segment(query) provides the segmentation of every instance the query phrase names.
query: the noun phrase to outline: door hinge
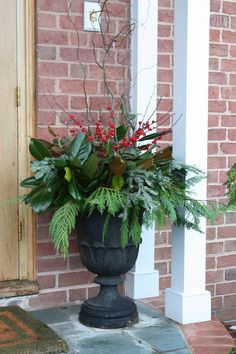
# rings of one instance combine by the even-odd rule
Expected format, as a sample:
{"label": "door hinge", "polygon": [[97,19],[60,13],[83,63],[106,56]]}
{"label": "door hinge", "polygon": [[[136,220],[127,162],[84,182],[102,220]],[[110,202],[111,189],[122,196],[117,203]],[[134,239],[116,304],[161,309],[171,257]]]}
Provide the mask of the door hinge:
{"label": "door hinge", "polygon": [[20,98],[21,100],[20,93],[20,88],[18,85],[16,88],[16,106],[19,107],[20,105]]}
{"label": "door hinge", "polygon": [[22,221],[19,222],[18,231],[18,241],[22,241],[23,233],[23,225]]}

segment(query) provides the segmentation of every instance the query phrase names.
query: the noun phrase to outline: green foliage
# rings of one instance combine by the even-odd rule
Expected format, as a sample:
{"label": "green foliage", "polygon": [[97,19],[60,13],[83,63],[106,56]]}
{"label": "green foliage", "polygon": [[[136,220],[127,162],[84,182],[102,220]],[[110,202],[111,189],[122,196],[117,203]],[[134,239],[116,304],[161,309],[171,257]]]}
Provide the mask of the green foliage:
{"label": "green foliage", "polygon": [[124,138],[127,133],[127,132],[129,128],[129,127],[130,126],[126,125],[127,126],[123,125],[116,128],[116,135],[119,142],[122,138]]}
{"label": "green foliage", "polygon": [[107,213],[105,217],[103,228],[102,237],[103,242],[104,242],[108,227],[111,215],[112,214]]}
{"label": "green foliage", "polygon": [[227,194],[226,194],[229,199],[228,204],[229,206],[233,206],[236,207],[236,162],[227,173],[227,179],[225,183],[224,183],[227,188]]}
{"label": "green foliage", "polygon": [[102,215],[106,210],[109,214],[114,215],[124,208],[125,204],[127,201],[125,195],[118,190],[116,189],[100,187],[101,188],[96,189],[86,200],[84,207],[85,210],[89,210],[90,215],[94,210],[98,210]]}
{"label": "green foliage", "polygon": [[49,233],[54,243],[55,249],[65,256],[67,256],[68,252],[69,241],[69,237],[72,231],[75,227],[76,217],[80,210],[76,202],[72,200],[70,200],[58,209],[54,214],[51,220],[49,227]]}
{"label": "green foliage", "polygon": [[45,183],[46,182],[52,179],[56,176],[57,172],[56,168],[54,166],[54,159],[46,157],[42,160],[36,160],[32,161],[31,165],[31,169],[35,174],[35,179],[38,180],[42,179]]}
{"label": "green foliage", "polygon": [[84,133],[80,133],[82,134],[77,135],[75,139],[73,140],[69,146],[68,151],[69,156],[70,154],[71,159],[78,159],[82,165],[86,160],[87,160],[89,156],[92,149],[91,143],[88,142]]}
{"label": "green foliage", "polygon": [[[164,132],[157,132],[150,134],[147,135],[139,139],[139,141],[142,141],[140,142],[152,139],[159,138],[167,134],[165,130]],[[171,131],[168,132],[171,133]]]}
{"label": "green foliage", "polygon": [[112,182],[112,187],[115,189],[121,190],[123,188],[124,184],[124,180],[123,176],[115,175],[114,177],[113,175]]}
{"label": "green foliage", "polygon": [[52,157],[52,155],[50,151],[47,148],[43,142],[38,139],[34,139],[32,137],[29,145],[29,149],[32,156],[38,160],[42,160],[47,157]]}
{"label": "green foliage", "polygon": [[[186,165],[173,159],[171,155],[171,149],[166,149],[153,153],[150,148],[144,150],[135,145],[127,146],[127,139],[128,125],[120,125],[113,130],[116,136],[116,144],[123,144],[124,148],[115,149],[111,140],[104,144],[100,145],[96,142],[92,144],[84,133],[79,134],[71,141],[61,141],[57,139],[55,143],[48,143],[42,140],[32,139],[30,145],[30,150],[36,160],[32,162],[31,168],[35,175],[27,178],[21,182],[21,187],[32,188],[24,197],[24,202],[32,207],[35,212],[41,213],[51,208],[57,208],[50,223],[50,234],[56,249],[64,255],[68,253],[69,236],[75,225],[75,219],[79,212],[85,212],[91,214],[94,210],[105,215],[102,239],[105,239],[111,216],[119,215],[122,219],[120,234],[121,247],[125,247],[130,239],[137,247],[141,240],[141,227],[142,223],[147,227],[152,226],[154,221],[160,230],[168,218],[173,225],[182,225],[201,232],[200,225],[202,216],[211,221],[220,213],[225,212],[228,207],[195,199],[193,194],[194,186],[205,177],[200,170],[193,166]],[[233,193],[231,187],[235,185],[235,171],[231,170],[229,177],[228,187],[231,188],[232,201],[235,200],[235,187]],[[167,133],[163,132],[156,132],[146,137],[157,139]],[[122,112],[124,121],[128,124],[129,119],[124,106]],[[113,129],[113,125],[111,123],[109,129]],[[103,134],[98,125],[98,130]]]}
{"label": "green foliage", "polygon": [[130,236],[135,246],[137,246],[140,244],[141,240],[141,226],[139,222],[140,208],[138,205],[135,205],[133,209],[132,217],[130,227]]}
{"label": "green foliage", "polygon": [[10,206],[8,205],[13,205],[17,203],[20,204],[18,203],[24,202],[25,198],[27,195],[28,194],[23,194],[18,196],[14,198],[13,198],[3,201],[0,202],[0,208]]}
{"label": "green foliage", "polygon": [[85,134],[83,133],[81,133],[74,139],[70,145],[69,150],[68,148],[68,153],[72,158],[76,158],[85,139]]}
{"label": "green foliage", "polygon": [[130,216],[130,209],[128,208],[125,209],[126,213],[125,213],[121,227],[121,232],[120,241],[121,245],[123,248],[127,245],[129,237],[129,233],[130,229],[129,230]]}
{"label": "green foliage", "polygon": [[229,353],[230,354],[236,354],[236,346],[234,347],[233,347]]}

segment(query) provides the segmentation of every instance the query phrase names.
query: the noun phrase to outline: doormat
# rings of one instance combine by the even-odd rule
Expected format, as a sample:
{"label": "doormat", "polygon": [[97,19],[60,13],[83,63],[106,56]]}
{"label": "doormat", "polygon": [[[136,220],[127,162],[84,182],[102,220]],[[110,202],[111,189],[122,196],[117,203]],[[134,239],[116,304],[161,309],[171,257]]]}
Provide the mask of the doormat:
{"label": "doormat", "polygon": [[24,310],[16,306],[11,306],[7,307],[0,307],[0,354],[25,354],[48,353],[52,354],[57,353],[66,353],[68,349],[66,342],[57,335],[53,330]]}

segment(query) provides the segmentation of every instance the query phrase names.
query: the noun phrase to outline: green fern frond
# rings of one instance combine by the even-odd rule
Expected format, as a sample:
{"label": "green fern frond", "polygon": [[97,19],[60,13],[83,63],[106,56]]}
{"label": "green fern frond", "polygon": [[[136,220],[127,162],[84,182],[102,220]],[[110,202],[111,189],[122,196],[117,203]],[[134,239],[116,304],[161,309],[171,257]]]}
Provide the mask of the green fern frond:
{"label": "green fern frond", "polygon": [[120,191],[116,189],[110,188],[100,187],[91,194],[87,199],[84,206],[85,211],[87,208],[91,214],[94,210],[97,210],[102,214],[106,211],[113,216],[122,209],[124,208],[126,201],[126,196]]}
{"label": "green fern frond", "polygon": [[140,210],[139,206],[135,205],[133,210],[132,219],[130,227],[130,236],[135,246],[137,246],[140,244],[141,240],[141,226],[139,223],[139,216]]}
{"label": "green fern frond", "polygon": [[68,255],[69,239],[71,232],[75,227],[76,216],[77,216],[80,209],[74,200],[70,200],[56,211],[53,216],[49,225],[49,233],[53,241],[55,249],[66,257]]}

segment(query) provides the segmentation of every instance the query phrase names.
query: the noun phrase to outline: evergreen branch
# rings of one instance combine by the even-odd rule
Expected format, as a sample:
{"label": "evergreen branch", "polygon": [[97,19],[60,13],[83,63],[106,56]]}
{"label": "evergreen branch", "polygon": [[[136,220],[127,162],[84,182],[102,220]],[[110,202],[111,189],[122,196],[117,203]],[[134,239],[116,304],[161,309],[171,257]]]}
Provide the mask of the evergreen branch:
{"label": "evergreen branch", "polygon": [[121,236],[120,241],[122,249],[123,248],[128,244],[129,232],[129,227],[130,213],[130,209],[128,208],[127,207],[126,214],[123,219],[123,221],[121,225]]}
{"label": "evergreen branch", "polygon": [[113,216],[121,210],[123,209],[126,201],[126,198],[124,194],[120,191],[116,189],[110,188],[101,187],[96,190],[86,199],[84,207],[84,210],[88,209],[90,214],[96,209],[102,214],[106,211]]}
{"label": "evergreen branch", "polygon": [[49,225],[49,233],[54,243],[54,248],[66,257],[68,255],[69,239],[71,232],[75,227],[76,216],[77,216],[80,210],[78,206],[75,201],[71,200],[65,204],[58,209],[54,214]]}
{"label": "evergreen branch", "polygon": [[141,226],[139,223],[139,219],[140,207],[136,205],[135,207],[134,205],[133,211],[131,223],[130,228],[130,236],[133,242],[136,247],[141,243]]}

